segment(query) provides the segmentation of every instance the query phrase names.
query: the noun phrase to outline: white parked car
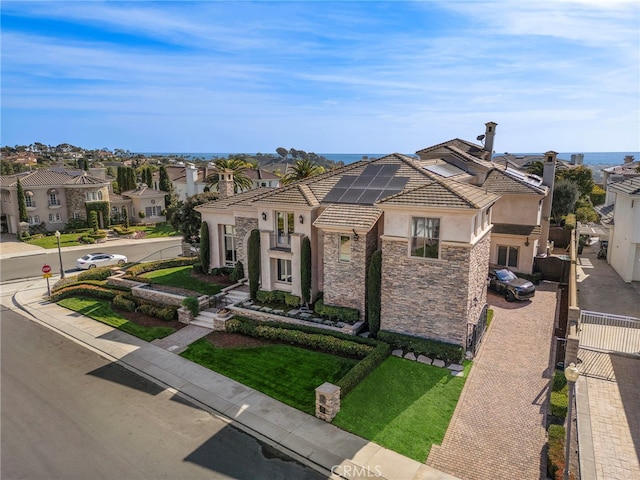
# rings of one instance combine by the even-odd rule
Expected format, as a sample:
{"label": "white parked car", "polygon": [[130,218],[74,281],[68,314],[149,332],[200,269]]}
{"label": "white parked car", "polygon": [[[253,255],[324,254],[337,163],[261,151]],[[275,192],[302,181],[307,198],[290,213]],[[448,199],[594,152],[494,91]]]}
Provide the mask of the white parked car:
{"label": "white parked car", "polygon": [[76,266],[79,269],[88,269],[105,266],[116,265],[124,265],[127,261],[127,257],[122,255],[101,253],[91,253],[77,259]]}

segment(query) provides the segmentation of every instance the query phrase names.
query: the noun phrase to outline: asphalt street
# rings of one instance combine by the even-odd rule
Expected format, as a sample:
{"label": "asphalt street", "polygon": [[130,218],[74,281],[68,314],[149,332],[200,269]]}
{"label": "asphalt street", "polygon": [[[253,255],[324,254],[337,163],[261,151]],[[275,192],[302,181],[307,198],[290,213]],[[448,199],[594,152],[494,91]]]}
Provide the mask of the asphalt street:
{"label": "asphalt street", "polygon": [[314,479],[325,478],[313,470],[295,462],[218,418],[185,401],[173,391],[163,389],[122,367],[9,309],[5,298],[1,319],[1,392],[2,398],[1,479],[65,480],[76,479],[228,479]]}

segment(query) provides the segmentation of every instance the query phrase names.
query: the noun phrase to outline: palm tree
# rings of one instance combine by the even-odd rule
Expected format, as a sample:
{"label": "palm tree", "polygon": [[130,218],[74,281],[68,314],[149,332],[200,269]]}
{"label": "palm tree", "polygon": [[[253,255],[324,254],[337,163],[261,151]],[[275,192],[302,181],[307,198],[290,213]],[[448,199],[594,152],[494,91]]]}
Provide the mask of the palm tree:
{"label": "palm tree", "polygon": [[296,160],[293,164],[289,172],[283,177],[283,184],[287,184],[314,176],[325,172],[324,168],[307,157]]}
{"label": "palm tree", "polygon": [[[251,189],[253,185],[252,181],[246,174],[247,165],[243,159],[237,158],[229,158],[225,159],[218,159],[213,162],[219,171],[228,170],[232,170],[234,175],[234,185],[236,191],[242,191]],[[219,180],[219,173],[214,173],[206,178],[207,186],[216,188]]]}
{"label": "palm tree", "polygon": [[534,161],[526,169],[527,173],[533,174],[537,175],[541,177],[543,176],[544,169],[544,165],[542,161]]}

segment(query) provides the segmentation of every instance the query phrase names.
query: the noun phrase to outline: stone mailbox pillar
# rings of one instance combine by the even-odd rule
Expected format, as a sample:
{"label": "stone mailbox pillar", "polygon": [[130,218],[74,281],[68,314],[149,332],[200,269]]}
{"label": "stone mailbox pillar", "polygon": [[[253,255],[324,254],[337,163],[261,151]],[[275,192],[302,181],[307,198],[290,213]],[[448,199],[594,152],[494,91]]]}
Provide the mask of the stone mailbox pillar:
{"label": "stone mailbox pillar", "polygon": [[314,390],[316,393],[316,417],[328,422],[331,422],[340,409],[340,387],[326,382]]}

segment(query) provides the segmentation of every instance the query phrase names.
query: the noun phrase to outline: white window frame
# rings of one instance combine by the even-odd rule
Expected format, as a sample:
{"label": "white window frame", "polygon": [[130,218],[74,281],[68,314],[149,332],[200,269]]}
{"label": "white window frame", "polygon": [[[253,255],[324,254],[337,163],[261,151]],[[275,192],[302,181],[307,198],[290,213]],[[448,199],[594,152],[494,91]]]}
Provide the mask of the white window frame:
{"label": "white window frame", "polygon": [[50,213],[49,216],[49,223],[60,223],[62,222],[60,213]]}
{"label": "white window frame", "polygon": [[277,281],[283,283],[292,284],[292,264],[291,260],[278,258],[276,259],[277,275]]}
{"label": "white window frame", "polygon": [[[440,231],[441,219],[438,217],[412,217],[410,226],[411,230],[410,234],[410,256],[414,258],[440,259],[440,248],[441,235]],[[435,244],[436,248],[436,256],[427,254]],[[421,249],[422,255],[416,255]]]}
{"label": "white window frame", "polygon": [[25,201],[26,207],[31,208],[35,208],[36,206],[36,204],[34,200],[32,195],[27,195],[25,191]]}
{"label": "white window frame", "polygon": [[[236,266],[237,258],[236,237],[235,239],[236,230],[235,225],[222,225],[223,245],[223,255],[225,266],[232,267]],[[227,258],[228,252],[231,252],[231,259]],[[227,248],[230,246],[232,248]]]}
{"label": "white window frame", "polygon": [[351,250],[352,240],[350,235],[339,235],[339,261],[342,262],[347,263],[351,261]]}

